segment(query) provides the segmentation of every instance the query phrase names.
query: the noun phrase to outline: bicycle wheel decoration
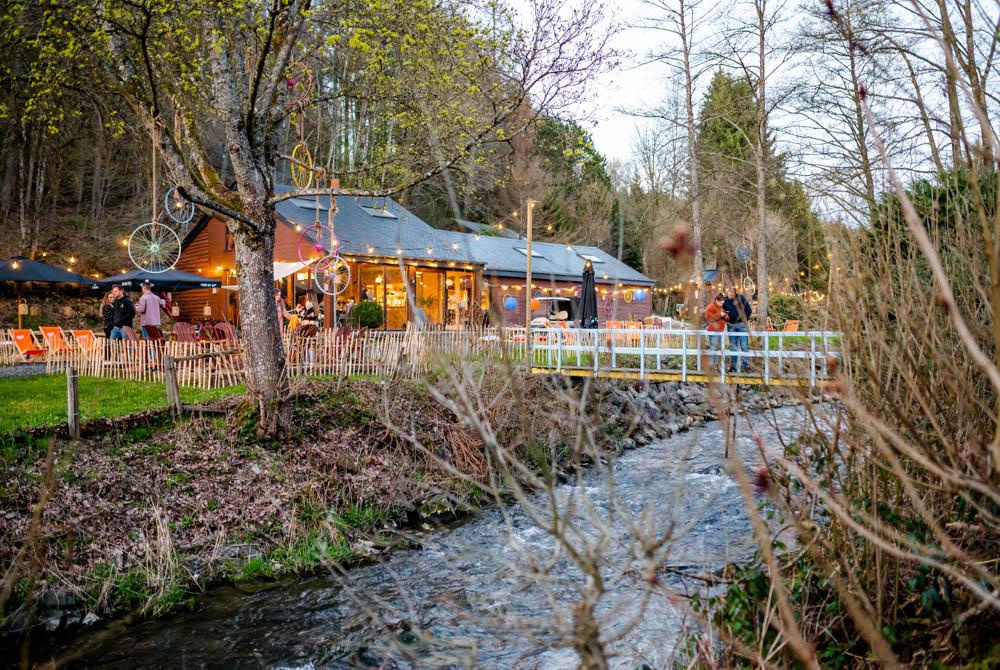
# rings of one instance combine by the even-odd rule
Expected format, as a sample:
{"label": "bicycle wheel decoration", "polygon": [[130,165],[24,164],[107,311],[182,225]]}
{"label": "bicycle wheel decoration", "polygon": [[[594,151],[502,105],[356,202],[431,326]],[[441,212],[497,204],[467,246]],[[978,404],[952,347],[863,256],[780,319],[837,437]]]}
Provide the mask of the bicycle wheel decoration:
{"label": "bicycle wheel decoration", "polygon": [[318,260],[313,267],[315,285],[319,291],[327,295],[335,296],[345,292],[350,285],[351,275],[350,268],[346,261],[338,255],[331,254]]}
{"label": "bicycle wheel decoration", "polygon": [[171,227],[156,221],[138,226],[129,237],[127,246],[130,259],[135,266],[141,270],[152,273],[161,273],[172,269],[180,259],[181,249],[181,240],[175,231]]}
{"label": "bicycle wheel decoration", "polygon": [[300,142],[293,147],[291,155],[292,160],[290,168],[292,180],[295,185],[300,188],[309,188],[312,184],[314,176],[314,166],[311,154],[307,146],[304,142]]}
{"label": "bicycle wheel decoration", "polygon": [[286,76],[286,85],[288,93],[288,99],[285,104],[289,108],[298,108],[307,105],[313,86],[313,79],[311,69],[306,66],[302,61],[298,61],[289,66]]}
{"label": "bicycle wheel decoration", "polygon": [[744,276],[742,283],[744,293],[751,294],[755,291],[756,286],[754,281],[752,280],[750,276]]}
{"label": "bicycle wheel decoration", "polygon": [[634,297],[632,289],[626,289],[623,293],[623,301],[626,303],[631,303]]}
{"label": "bicycle wheel decoration", "polygon": [[194,216],[195,212],[195,204],[182,196],[176,185],[171,187],[165,192],[163,202],[164,210],[169,218],[175,222],[182,225],[190,222]]}
{"label": "bicycle wheel decoration", "polygon": [[298,241],[297,249],[300,262],[306,263],[328,254],[336,256],[339,252],[339,246],[332,229],[329,225],[317,223],[303,230]]}

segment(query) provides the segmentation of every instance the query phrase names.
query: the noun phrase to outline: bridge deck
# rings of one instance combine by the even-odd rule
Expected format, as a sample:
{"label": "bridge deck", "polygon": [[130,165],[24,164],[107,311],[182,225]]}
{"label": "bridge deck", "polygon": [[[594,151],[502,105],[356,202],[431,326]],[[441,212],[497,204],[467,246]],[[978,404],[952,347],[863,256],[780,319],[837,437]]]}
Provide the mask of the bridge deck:
{"label": "bridge deck", "polygon": [[[555,374],[567,376],[706,383],[728,383],[785,386],[819,386],[828,382],[831,362],[839,358],[840,333],[825,331],[751,333],[747,334],[688,330],[634,329],[627,330],[552,328],[531,329],[531,372],[537,374]],[[735,374],[725,369],[736,362],[739,368],[749,364],[750,372]],[[725,355],[725,364],[720,366],[721,355]],[[745,345],[741,351],[736,350],[741,343]]]}

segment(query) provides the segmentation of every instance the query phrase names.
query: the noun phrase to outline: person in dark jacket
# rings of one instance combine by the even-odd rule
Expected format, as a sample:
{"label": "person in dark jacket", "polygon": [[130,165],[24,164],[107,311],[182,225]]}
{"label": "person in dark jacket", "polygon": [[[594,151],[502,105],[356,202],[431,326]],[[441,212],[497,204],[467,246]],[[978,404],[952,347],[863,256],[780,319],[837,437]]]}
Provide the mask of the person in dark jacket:
{"label": "person in dark jacket", "polygon": [[106,338],[109,338],[113,327],[114,315],[114,295],[109,291],[104,297],[101,308],[101,316],[103,328]]}
{"label": "person in dark jacket", "polygon": [[742,354],[749,352],[749,319],[752,313],[751,305],[745,296],[739,293],[733,288],[728,288],[723,308],[727,315],[726,328],[731,334],[728,338],[732,349],[739,352],[736,356],[730,356],[729,372],[735,372],[739,371],[750,372],[749,357],[745,358]]}
{"label": "person in dark jacket", "polygon": [[116,284],[112,286],[112,294],[114,298],[113,309],[113,319],[112,328],[109,337],[110,340],[125,340],[126,338],[123,328],[126,326],[132,326],[136,312],[132,302],[120,285]]}

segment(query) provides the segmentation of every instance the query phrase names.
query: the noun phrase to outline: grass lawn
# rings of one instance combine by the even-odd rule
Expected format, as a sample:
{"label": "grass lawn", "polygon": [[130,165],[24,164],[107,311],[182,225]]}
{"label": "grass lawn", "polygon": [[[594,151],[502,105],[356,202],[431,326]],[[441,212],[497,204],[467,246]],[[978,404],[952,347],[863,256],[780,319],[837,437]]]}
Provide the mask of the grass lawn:
{"label": "grass lawn", "polygon": [[[66,379],[64,375],[42,375],[22,378],[0,379],[0,434],[33,427],[63,424],[66,420]],[[163,383],[149,383],[101,378],[79,377],[79,391],[82,419],[121,416],[153,408],[165,408],[167,402]],[[242,385],[220,389],[204,390],[181,387],[182,402],[197,403],[244,392]]]}

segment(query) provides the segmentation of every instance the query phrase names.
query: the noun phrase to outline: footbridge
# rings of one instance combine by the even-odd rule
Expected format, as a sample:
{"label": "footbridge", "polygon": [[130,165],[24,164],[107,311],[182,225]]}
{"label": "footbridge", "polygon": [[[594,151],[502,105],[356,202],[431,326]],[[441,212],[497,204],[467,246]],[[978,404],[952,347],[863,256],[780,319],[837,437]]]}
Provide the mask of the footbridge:
{"label": "footbridge", "polygon": [[530,336],[532,373],[581,377],[594,377],[656,381],[813,387],[822,386],[830,380],[840,358],[841,333],[830,331],[722,333],[702,330],[537,328],[532,327]]}

